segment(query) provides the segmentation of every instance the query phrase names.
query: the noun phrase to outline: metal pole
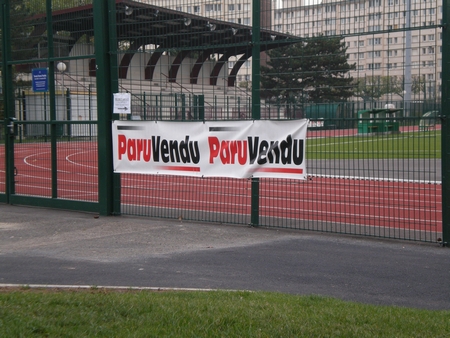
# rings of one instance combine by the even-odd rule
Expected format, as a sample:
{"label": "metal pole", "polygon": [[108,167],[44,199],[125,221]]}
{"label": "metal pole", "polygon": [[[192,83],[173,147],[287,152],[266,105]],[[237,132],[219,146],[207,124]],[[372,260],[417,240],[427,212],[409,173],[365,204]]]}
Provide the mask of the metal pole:
{"label": "metal pole", "polygon": [[57,126],[56,102],[55,79],[54,47],[53,40],[54,36],[53,31],[52,4],[52,0],[47,0],[46,3],[47,27],[48,50],[49,68],[49,91],[50,127],[51,156],[51,182],[52,198],[58,198],[58,191],[57,148]]}
{"label": "metal pole", "polygon": [[2,40],[1,39],[3,53],[2,58],[2,75],[4,95],[4,103],[5,119],[4,123],[5,139],[5,152],[6,185],[5,189],[6,195],[6,203],[10,203],[10,196],[15,194],[14,169],[14,135],[11,135],[9,125],[14,117],[14,90],[12,84],[12,65],[8,64],[11,59],[11,47],[9,43],[10,39],[9,1],[1,3],[0,11],[2,27],[1,26]]}
{"label": "metal pole", "polygon": [[[68,87],[65,93],[66,93],[66,116],[67,121],[72,121],[71,120],[71,99],[70,90]],[[69,122],[67,124],[67,135],[69,139],[69,141],[72,135],[72,124]]]}
{"label": "metal pole", "polygon": [[[261,53],[260,43],[261,13],[260,0],[253,0],[252,5],[252,118],[255,120],[259,120],[261,115],[260,106],[260,51]],[[259,226],[259,178],[252,178],[251,185],[251,226]]]}
{"label": "metal pole", "polygon": [[113,93],[118,93],[118,79],[116,55],[110,52],[112,48],[116,48],[115,26],[116,0],[109,0],[105,1],[93,1],[94,21],[95,47],[97,83],[98,146],[98,175],[99,213],[103,215],[120,214],[120,178],[119,174],[114,174],[113,169],[112,132],[111,124],[113,119],[112,114],[112,101]]}
{"label": "metal pole", "polygon": [[[56,65],[57,69],[60,73],[61,77],[62,88],[61,89],[61,107],[60,111],[61,113],[59,118],[57,115],[57,119],[61,118],[63,121],[65,118],[65,97],[64,74],[64,73],[67,68],[66,64],[64,62],[60,62]],[[58,125],[57,131],[58,130],[60,130],[61,134],[61,136],[64,136],[64,132],[65,126],[63,125]]]}
{"label": "metal pole", "polygon": [[441,155],[442,175],[442,243],[444,246],[448,246],[450,242],[450,123],[449,119],[450,99],[450,29],[449,25],[450,13],[450,4],[448,0],[443,0],[443,21],[442,30],[443,34],[442,47],[442,99],[441,118],[442,124],[441,139],[442,151]]}
{"label": "metal pole", "polygon": [[403,113],[404,117],[406,116],[410,116],[409,107],[411,100],[412,89],[411,66],[411,5],[411,0],[406,0],[406,7],[405,30],[406,28],[405,35],[405,43],[404,76],[404,96],[403,100],[404,102]]}

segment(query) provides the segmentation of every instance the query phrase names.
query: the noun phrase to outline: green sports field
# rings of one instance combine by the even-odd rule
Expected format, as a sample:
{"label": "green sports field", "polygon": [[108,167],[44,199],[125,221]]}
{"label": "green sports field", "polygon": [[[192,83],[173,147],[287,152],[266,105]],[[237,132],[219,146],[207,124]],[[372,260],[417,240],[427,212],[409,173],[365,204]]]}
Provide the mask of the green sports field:
{"label": "green sports field", "polygon": [[336,137],[312,138],[307,140],[307,158],[310,159],[429,159],[436,159],[441,158],[441,130],[421,132],[406,132],[398,134],[393,134],[371,135],[367,136],[361,135],[354,136]]}

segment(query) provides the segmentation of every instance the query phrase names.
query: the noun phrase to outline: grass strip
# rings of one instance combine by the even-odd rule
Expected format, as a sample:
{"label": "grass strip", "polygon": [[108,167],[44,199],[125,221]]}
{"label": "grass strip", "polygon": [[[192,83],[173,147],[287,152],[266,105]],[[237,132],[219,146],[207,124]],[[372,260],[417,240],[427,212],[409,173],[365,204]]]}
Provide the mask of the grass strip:
{"label": "grass strip", "polygon": [[94,288],[90,290],[69,291],[36,289],[4,290],[0,293],[0,337],[225,337],[450,337],[450,311],[431,311],[405,308],[367,305],[347,302],[325,297],[313,296],[297,296],[274,293],[256,292],[229,292],[225,291],[203,292],[167,292],[133,291],[117,292]]}

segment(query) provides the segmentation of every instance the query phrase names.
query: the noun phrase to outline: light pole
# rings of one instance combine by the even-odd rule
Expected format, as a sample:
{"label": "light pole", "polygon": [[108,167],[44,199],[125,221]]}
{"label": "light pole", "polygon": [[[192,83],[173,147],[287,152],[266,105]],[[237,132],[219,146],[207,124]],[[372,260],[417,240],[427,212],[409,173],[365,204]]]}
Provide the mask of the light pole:
{"label": "light pole", "polygon": [[[64,110],[65,104],[65,96],[64,77],[64,73],[67,68],[66,64],[63,62],[59,62],[57,65],[57,70],[61,73],[62,91],[62,99],[61,108],[62,106],[61,112],[62,116],[61,117],[62,120],[65,120],[65,108]],[[65,130],[64,129],[63,127],[61,131]]]}
{"label": "light pole", "polygon": [[403,116],[404,118],[406,115],[406,99],[407,91],[405,90],[403,90]]}
{"label": "light pole", "polygon": [[57,70],[61,73],[62,89],[63,104],[61,105],[64,105],[64,73],[67,68],[66,64],[63,62],[59,62],[57,65]]}
{"label": "light pole", "polygon": [[408,105],[408,108],[410,108],[411,102],[412,85],[411,68],[411,0],[406,0],[405,9],[406,16],[405,21],[405,38],[404,61],[404,76],[403,74],[404,82],[404,116],[409,115],[410,113],[406,106]]}

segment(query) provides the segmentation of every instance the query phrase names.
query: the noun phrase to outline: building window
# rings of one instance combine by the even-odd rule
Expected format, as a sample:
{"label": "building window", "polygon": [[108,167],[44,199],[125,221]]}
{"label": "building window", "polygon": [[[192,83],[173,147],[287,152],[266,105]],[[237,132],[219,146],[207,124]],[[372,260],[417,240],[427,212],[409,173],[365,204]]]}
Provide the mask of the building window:
{"label": "building window", "polygon": [[378,20],[380,20],[382,16],[380,12],[376,13],[369,14],[369,21]]}
{"label": "building window", "polygon": [[373,39],[369,39],[368,42],[369,45],[380,45],[381,43],[381,38],[371,38]]}
{"label": "building window", "polygon": [[372,64],[368,64],[368,69],[370,70],[374,70],[381,69],[381,63],[370,63]]}
{"label": "building window", "polygon": [[336,5],[329,5],[325,6],[325,12],[328,13],[336,12]]}
{"label": "building window", "polygon": [[381,26],[379,25],[374,25],[372,26],[368,26],[368,32],[378,31],[381,30]]}
{"label": "building window", "polygon": [[214,4],[212,5],[205,5],[205,12],[221,12],[222,10],[222,5],[220,4]]}
{"label": "building window", "polygon": [[398,55],[398,51],[396,50],[388,50],[386,53],[387,56],[390,57],[396,56]]}

